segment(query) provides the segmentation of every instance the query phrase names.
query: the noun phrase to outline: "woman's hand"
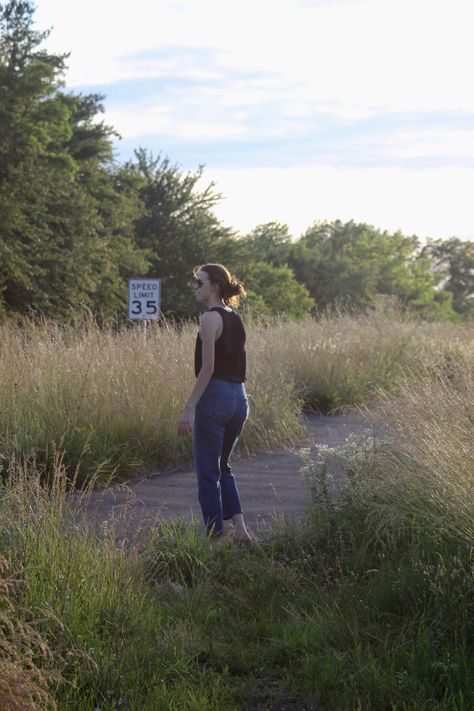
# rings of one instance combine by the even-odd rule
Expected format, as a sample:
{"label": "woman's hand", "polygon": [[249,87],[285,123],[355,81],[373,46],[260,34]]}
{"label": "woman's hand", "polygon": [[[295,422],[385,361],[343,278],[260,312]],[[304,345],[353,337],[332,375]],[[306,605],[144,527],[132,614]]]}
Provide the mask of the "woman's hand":
{"label": "woman's hand", "polygon": [[178,424],[178,432],[179,436],[185,436],[191,433],[192,429],[193,421],[193,408],[187,405],[183,410],[179,419]]}

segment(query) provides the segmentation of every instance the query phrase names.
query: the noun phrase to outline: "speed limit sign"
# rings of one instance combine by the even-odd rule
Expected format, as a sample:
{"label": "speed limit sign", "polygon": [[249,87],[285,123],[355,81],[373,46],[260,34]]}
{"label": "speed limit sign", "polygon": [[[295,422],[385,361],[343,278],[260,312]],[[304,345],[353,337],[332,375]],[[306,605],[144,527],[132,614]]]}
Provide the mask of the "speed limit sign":
{"label": "speed limit sign", "polygon": [[161,286],[160,279],[128,279],[128,318],[135,320],[158,320],[160,317],[160,306]]}

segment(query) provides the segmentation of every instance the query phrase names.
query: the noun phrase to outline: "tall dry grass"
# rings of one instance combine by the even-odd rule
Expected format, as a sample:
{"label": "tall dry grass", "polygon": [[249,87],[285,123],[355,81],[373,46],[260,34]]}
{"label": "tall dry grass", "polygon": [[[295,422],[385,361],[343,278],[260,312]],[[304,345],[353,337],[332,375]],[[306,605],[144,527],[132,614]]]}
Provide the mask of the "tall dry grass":
{"label": "tall dry grass", "polygon": [[18,597],[18,590],[25,583],[12,573],[9,561],[0,553],[0,709],[7,711],[41,711],[41,709],[56,709],[56,704],[48,690],[51,686],[62,681],[61,675],[55,670],[38,667],[38,659],[51,664],[53,655],[47,643],[35,626],[18,618],[18,610],[14,599]]}
{"label": "tall dry grass", "polygon": [[297,393],[306,406],[325,412],[348,406],[362,406],[373,402],[381,391],[392,392],[407,378],[413,381],[427,372],[447,372],[460,358],[469,357],[474,353],[474,323],[454,324],[447,322],[425,322],[404,317],[395,310],[380,308],[368,313],[354,316],[344,314],[324,316],[317,320],[310,319],[298,322],[272,323],[271,327],[257,327],[251,332],[260,358],[275,365],[288,381],[294,382]]}
{"label": "tall dry grass", "polygon": [[[139,328],[131,327],[118,331],[99,327],[91,320],[74,327],[49,323],[25,325],[22,329],[6,323],[0,327],[0,453],[6,462],[33,455],[37,462],[49,464],[62,455],[71,476],[78,484],[99,472],[105,480],[114,472],[125,474],[139,466],[168,466],[191,460],[191,438],[181,439],[177,436],[177,421],[183,404],[193,385],[193,352],[197,326],[190,323],[178,328],[167,324],[150,326],[146,339]],[[426,369],[435,371],[451,366],[472,344],[472,326],[421,323],[401,318],[394,313],[376,312],[355,318],[343,315],[294,323],[248,324],[248,393],[252,412],[239,447],[246,452],[296,442],[302,431],[299,415],[302,405],[325,411],[372,402],[381,390],[392,391],[403,378]]]}
{"label": "tall dry grass", "polygon": [[[435,367],[419,366],[416,379],[411,372],[399,381],[396,393],[380,392],[376,403],[366,410],[367,431],[363,436],[351,436],[337,448],[316,445],[316,458],[304,450],[305,470],[313,489],[313,504],[318,512],[339,518],[342,510],[347,521],[352,516],[361,520],[368,541],[393,547],[408,545],[435,547],[438,542],[460,544],[468,552],[474,545],[474,351],[467,342],[463,354],[458,350],[457,360],[450,358]],[[346,476],[333,482],[330,472],[337,460]]]}
{"label": "tall dry grass", "polygon": [[[297,566],[304,566],[307,580],[313,578],[318,602],[304,619],[305,641],[293,634],[295,662],[314,678],[331,708],[467,709],[473,707],[474,591],[474,355],[471,342],[465,342],[455,356],[418,371],[417,378],[403,378],[394,394],[381,393],[377,403],[366,415],[370,425],[364,435],[351,436],[339,447],[318,446],[315,451],[305,450],[305,473],[310,483],[312,497],[309,522],[284,540],[284,554]],[[337,460],[340,475],[331,478]],[[306,657],[300,652],[303,643]]]}
{"label": "tall dry grass", "polygon": [[130,467],[154,459],[164,462],[183,460],[186,448],[174,435],[176,413],[191,383],[187,355],[191,347],[190,330],[179,331],[165,327],[151,333],[146,342],[138,329],[128,329],[118,334],[89,322],[75,330],[54,324],[30,325],[23,330],[3,325],[1,337],[0,360],[2,411],[0,417],[0,429],[4,452],[19,455],[34,452],[39,460],[49,461],[55,452],[65,450],[68,462],[76,467],[82,460],[89,469],[108,468],[123,464]]}
{"label": "tall dry grass", "polygon": [[425,373],[416,384],[403,382],[395,399],[384,395],[369,417],[383,434],[385,440],[370,484],[372,497],[378,502],[371,513],[374,528],[381,533],[397,536],[401,531],[416,530],[436,538],[458,541],[468,550],[474,545],[474,356],[451,364],[435,378],[429,373]]}

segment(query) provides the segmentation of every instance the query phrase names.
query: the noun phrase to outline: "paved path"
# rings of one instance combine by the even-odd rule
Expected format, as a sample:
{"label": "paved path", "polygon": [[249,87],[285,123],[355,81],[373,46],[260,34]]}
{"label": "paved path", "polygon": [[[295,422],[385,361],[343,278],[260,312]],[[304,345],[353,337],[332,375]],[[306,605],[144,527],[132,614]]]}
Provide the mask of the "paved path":
{"label": "paved path", "polygon": [[[262,452],[247,458],[235,458],[232,465],[237,480],[246,520],[251,530],[263,536],[277,516],[300,518],[305,515],[308,497],[308,486],[300,473],[301,461],[297,451],[316,443],[331,446],[341,444],[350,433],[361,434],[368,425],[361,413],[336,416],[308,415],[304,417],[307,432],[305,438],[293,448],[270,452]],[[191,468],[174,471],[170,473],[154,472],[145,477],[112,487],[104,491],[94,489],[82,503],[78,496],[77,511],[85,511],[87,520],[93,523],[99,528],[116,522],[116,537],[122,540],[132,538],[140,529],[144,530],[159,518],[171,519],[180,518],[185,521],[201,520],[201,513],[197,500],[195,474]]]}

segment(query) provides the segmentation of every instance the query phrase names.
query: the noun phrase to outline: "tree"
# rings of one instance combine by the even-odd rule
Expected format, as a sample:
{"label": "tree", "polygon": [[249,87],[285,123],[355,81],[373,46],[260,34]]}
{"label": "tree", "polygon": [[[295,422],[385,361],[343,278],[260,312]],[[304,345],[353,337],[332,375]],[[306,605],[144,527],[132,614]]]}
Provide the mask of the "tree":
{"label": "tree", "polygon": [[0,239],[0,252],[2,259],[1,287],[4,301],[10,306],[11,301],[33,292],[34,279],[42,271],[33,267],[31,263],[40,250],[41,238],[37,231],[32,236],[29,216],[25,216],[25,208],[35,202],[44,190],[41,184],[42,173],[36,167],[45,154],[47,144],[58,137],[56,128],[65,131],[64,105],[54,104],[47,98],[57,86],[55,82],[56,74],[64,67],[64,56],[51,57],[35,50],[48,34],[36,32],[31,28],[33,9],[32,3],[14,0],[5,6],[0,5],[0,212],[2,216]]}
{"label": "tree", "polygon": [[280,267],[286,265],[291,251],[292,239],[287,225],[276,222],[271,222],[259,225],[248,235],[242,241],[243,245],[247,253],[249,259],[253,262],[265,262],[276,267]]}
{"label": "tree", "polygon": [[48,33],[33,30],[33,4],[27,1],[12,0],[0,8],[0,253],[2,265],[0,276],[0,295],[3,311],[37,312],[56,317],[66,317],[73,309],[92,308],[101,300],[101,309],[110,312],[117,306],[120,287],[125,296],[124,275],[138,268],[147,269],[146,257],[134,246],[131,229],[140,209],[136,191],[128,174],[124,183],[130,188],[123,190],[125,172],[113,166],[111,137],[113,130],[97,120],[97,116],[103,109],[101,95],[82,96],[64,93],[61,89],[66,55],[52,55],[37,49]]}
{"label": "tree", "polygon": [[396,296],[403,308],[410,309],[422,315],[432,316],[436,313],[443,316],[453,316],[448,300],[438,295],[439,274],[433,274],[431,261],[420,253],[419,242],[415,236],[406,237],[399,232],[392,234],[380,231],[368,225],[335,221],[314,224],[293,247],[289,261],[299,281],[306,285],[319,310],[338,305],[346,308],[357,309],[364,308],[373,303],[379,293]]}
{"label": "tree", "polygon": [[247,297],[243,307],[253,316],[278,316],[295,319],[302,318],[310,313],[314,306],[314,302],[305,286],[299,283],[295,278],[293,271],[286,265],[276,267],[264,262],[255,262],[247,265],[241,272],[246,286]]}
{"label": "tree", "polygon": [[206,262],[221,261],[223,255],[231,256],[234,244],[232,231],[224,227],[212,212],[212,208],[220,198],[212,183],[202,190],[198,190],[197,184],[203,175],[203,167],[194,172],[182,173],[179,167],[160,155],[155,158],[142,148],[136,151],[136,162],[128,165],[141,180],[140,195],[144,205],[143,215],[135,222],[137,246],[149,256],[150,267],[147,276],[162,278],[162,308],[165,313],[179,317],[194,313],[198,310],[191,285],[193,269]]}
{"label": "tree", "polygon": [[447,240],[430,240],[423,249],[423,253],[433,261],[435,270],[441,272],[441,276],[444,276],[443,290],[451,294],[452,298],[453,309],[462,316],[474,316],[474,242],[461,240],[453,237]]}

